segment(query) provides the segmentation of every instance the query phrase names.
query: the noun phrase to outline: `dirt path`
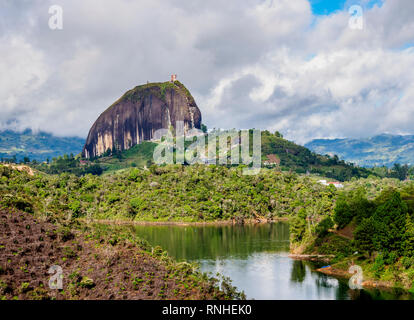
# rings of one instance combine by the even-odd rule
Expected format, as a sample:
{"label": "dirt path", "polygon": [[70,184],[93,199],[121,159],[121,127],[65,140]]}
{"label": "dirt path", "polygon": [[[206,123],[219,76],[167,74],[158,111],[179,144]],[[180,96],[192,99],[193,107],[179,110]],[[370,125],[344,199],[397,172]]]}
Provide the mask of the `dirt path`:
{"label": "dirt path", "polygon": [[34,176],[34,172],[31,167],[24,165],[19,165],[11,164],[1,163],[0,165],[1,165],[15,169],[22,172],[27,172],[30,176]]}
{"label": "dirt path", "polygon": [[338,235],[342,237],[346,238],[350,240],[353,240],[354,236],[353,235],[355,228],[356,227],[352,225],[348,225],[344,228],[339,230],[333,230],[331,231]]}

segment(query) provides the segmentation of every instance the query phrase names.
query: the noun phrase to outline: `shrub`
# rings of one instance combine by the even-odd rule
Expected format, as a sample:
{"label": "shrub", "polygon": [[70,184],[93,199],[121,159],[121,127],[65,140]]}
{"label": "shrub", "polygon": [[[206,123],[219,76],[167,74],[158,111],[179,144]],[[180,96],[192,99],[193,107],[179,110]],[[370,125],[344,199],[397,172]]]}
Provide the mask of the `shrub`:
{"label": "shrub", "polygon": [[384,268],[385,264],[384,259],[382,254],[379,254],[376,258],[374,262],[373,267],[374,275],[379,278],[381,274],[384,270]]}
{"label": "shrub", "polygon": [[333,219],[336,224],[337,224],[339,230],[340,229],[341,229],[351,222],[352,218],[353,218],[350,207],[347,200],[344,196],[340,197],[339,197],[337,201],[335,206]]}
{"label": "shrub", "polygon": [[97,164],[93,164],[95,165],[88,166],[85,170],[86,175],[87,174],[98,175],[98,176],[102,174],[103,173],[103,169]]}
{"label": "shrub", "polygon": [[69,201],[68,208],[71,210],[74,217],[79,217],[81,213],[81,206],[82,208],[80,201],[76,200],[72,200],[70,203]]}
{"label": "shrub", "polygon": [[396,251],[393,251],[387,254],[384,254],[384,261],[387,265],[391,265],[397,262],[399,255]]}
{"label": "shrub", "polygon": [[89,203],[94,201],[94,195],[92,194],[83,194],[81,197],[82,200],[86,202],[90,202]]}
{"label": "shrub", "polygon": [[414,257],[403,257],[401,260],[401,262],[404,268],[407,269],[412,268],[410,267],[414,266]]}
{"label": "shrub", "polygon": [[343,228],[347,225],[355,218],[357,223],[361,222],[365,218],[369,218],[373,213],[376,207],[374,203],[366,199],[366,191],[362,186],[356,190],[350,192],[347,194],[341,194],[338,198],[334,211],[334,221],[338,226],[339,230]]}
{"label": "shrub", "polygon": [[322,237],[328,234],[328,230],[334,226],[334,224],[330,216],[327,216],[329,217],[325,217],[321,222],[319,222],[315,229],[315,231],[318,237]]}
{"label": "shrub", "polygon": [[128,180],[138,182],[140,182],[142,179],[140,172],[140,170],[138,169],[133,169],[130,173],[128,177]]}
{"label": "shrub", "polygon": [[112,204],[121,200],[121,198],[119,194],[110,194],[107,199],[107,202],[110,204]]}
{"label": "shrub", "polygon": [[142,210],[145,206],[145,201],[141,198],[132,198],[129,203],[130,207],[130,212],[134,214],[135,214]]}
{"label": "shrub", "polygon": [[306,231],[306,220],[297,216],[295,216],[292,220],[290,224],[290,233],[291,241],[294,242],[300,242],[304,238]]}

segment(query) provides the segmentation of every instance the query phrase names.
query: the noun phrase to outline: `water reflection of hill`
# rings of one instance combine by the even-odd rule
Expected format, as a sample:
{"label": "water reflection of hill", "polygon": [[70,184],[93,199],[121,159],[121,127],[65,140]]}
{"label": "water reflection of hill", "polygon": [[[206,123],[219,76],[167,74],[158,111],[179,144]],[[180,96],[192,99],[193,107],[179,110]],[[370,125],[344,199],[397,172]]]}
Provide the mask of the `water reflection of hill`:
{"label": "water reflection of hill", "polygon": [[287,252],[289,249],[289,227],[287,223],[281,222],[277,223],[239,226],[225,225],[227,226],[187,226],[183,227],[173,226],[130,226],[140,237],[144,238],[154,245],[159,245],[168,251],[170,255],[178,259],[194,260],[197,259],[215,259],[221,257],[232,257],[245,258],[253,253],[260,252]]}

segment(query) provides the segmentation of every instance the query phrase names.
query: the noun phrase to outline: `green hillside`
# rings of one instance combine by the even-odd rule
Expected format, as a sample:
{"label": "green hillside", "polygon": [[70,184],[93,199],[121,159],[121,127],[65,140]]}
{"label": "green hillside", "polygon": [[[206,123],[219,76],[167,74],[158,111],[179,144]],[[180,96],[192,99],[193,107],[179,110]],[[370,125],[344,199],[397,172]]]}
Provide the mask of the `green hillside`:
{"label": "green hillside", "polygon": [[275,154],[280,158],[280,165],[283,170],[293,170],[299,173],[315,173],[329,178],[333,178],[342,181],[349,180],[353,177],[369,177],[370,171],[347,163],[336,156],[323,155],[313,152],[307,148],[296,144],[283,138],[281,134],[277,132],[273,134],[265,130],[262,134],[262,155]]}
{"label": "green hillside", "polygon": [[[28,130],[22,133],[17,133],[10,131],[4,131],[0,137],[0,145],[3,151],[0,155],[10,159],[15,154],[18,162],[28,156],[31,160],[44,161],[50,158],[50,164],[35,165],[36,169],[53,174],[65,172],[81,175],[88,173],[100,174],[102,172],[110,172],[132,167],[149,167],[153,162],[153,153],[157,143],[146,141],[122,152],[116,150],[107,152],[102,156],[89,161],[83,162],[72,156],[80,152],[84,142],[79,138],[58,138],[44,132],[34,133]],[[275,170],[288,171],[305,174],[316,174],[341,181],[349,180],[353,177],[367,177],[371,172],[366,169],[353,166],[334,156],[321,155],[311,151],[305,147],[296,144],[283,138],[281,134],[277,132],[273,134],[268,131],[262,131],[262,163],[266,161],[268,155],[273,155],[281,161]],[[186,147],[193,142],[186,141]]]}
{"label": "green hillside", "polygon": [[105,155],[93,161],[93,163],[100,165],[104,171],[114,171],[127,168],[133,167],[137,167],[142,168],[145,166],[149,167],[152,163],[153,155],[154,150],[157,144],[149,141],[145,141],[140,144],[136,145],[129,149],[121,152],[116,152],[111,155]]}
{"label": "green hillside", "polygon": [[[319,174],[325,177],[336,179],[342,181],[349,180],[353,177],[367,177],[371,173],[367,169],[355,167],[340,160],[336,157],[323,156],[312,152],[308,149],[285,139],[277,132],[273,134],[267,131],[262,131],[262,158],[263,162],[267,159],[267,155],[276,155],[280,160],[280,165],[276,168],[285,171],[293,171],[297,173],[304,173]],[[130,167],[149,167],[153,161],[153,152],[156,144],[152,142],[145,142],[123,152],[116,152],[111,155],[108,154],[93,161],[94,163],[98,164],[106,171],[112,171]],[[187,141],[186,145],[192,143]]]}

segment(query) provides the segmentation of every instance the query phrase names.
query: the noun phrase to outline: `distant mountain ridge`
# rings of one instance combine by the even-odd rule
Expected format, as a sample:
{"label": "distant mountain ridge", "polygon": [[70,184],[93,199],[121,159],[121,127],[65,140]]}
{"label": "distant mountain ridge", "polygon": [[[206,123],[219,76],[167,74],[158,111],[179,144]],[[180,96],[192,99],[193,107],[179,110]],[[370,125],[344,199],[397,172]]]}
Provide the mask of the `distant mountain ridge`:
{"label": "distant mountain ridge", "polygon": [[414,165],[414,135],[400,135],[382,134],[370,138],[354,139],[347,138],[343,139],[315,139],[304,146],[315,152],[321,154],[327,154],[331,155],[335,154],[340,158],[364,167],[383,166],[391,167],[395,163]]}
{"label": "distant mountain ridge", "polygon": [[43,132],[42,131],[34,133],[29,129],[22,132],[17,132],[9,130],[0,131],[0,158],[6,159],[10,159],[16,156],[17,161],[21,161],[24,157],[28,157],[32,160],[41,161],[46,161],[49,157],[50,161],[54,157],[62,156],[64,154],[73,154],[75,155],[81,153],[85,140],[85,139],[77,137],[57,137],[49,133]]}

